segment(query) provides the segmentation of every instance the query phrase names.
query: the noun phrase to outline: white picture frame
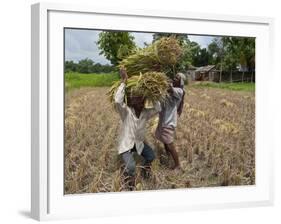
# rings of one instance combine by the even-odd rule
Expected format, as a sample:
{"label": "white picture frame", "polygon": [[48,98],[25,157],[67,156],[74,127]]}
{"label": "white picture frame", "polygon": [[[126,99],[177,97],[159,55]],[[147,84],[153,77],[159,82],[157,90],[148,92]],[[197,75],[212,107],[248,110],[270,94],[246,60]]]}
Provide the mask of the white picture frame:
{"label": "white picture frame", "polygon": [[[154,11],[115,9],[98,9],[92,6],[87,6],[41,3],[31,5],[32,51],[32,114],[31,183],[31,214],[34,219],[43,220],[122,215],[126,215],[127,211],[125,207],[127,203],[134,204],[134,209],[130,210],[130,214],[183,211],[197,209],[237,207],[273,205],[273,149],[270,137],[270,109],[267,105],[270,82],[263,74],[271,71],[271,61],[273,46],[273,19],[268,18],[184,12]],[[75,195],[63,195],[63,109],[64,105],[63,96],[63,27],[103,29],[164,32],[179,32],[188,34],[250,36],[256,37],[256,184],[251,186],[181,189],[154,191],[91,194]]]}

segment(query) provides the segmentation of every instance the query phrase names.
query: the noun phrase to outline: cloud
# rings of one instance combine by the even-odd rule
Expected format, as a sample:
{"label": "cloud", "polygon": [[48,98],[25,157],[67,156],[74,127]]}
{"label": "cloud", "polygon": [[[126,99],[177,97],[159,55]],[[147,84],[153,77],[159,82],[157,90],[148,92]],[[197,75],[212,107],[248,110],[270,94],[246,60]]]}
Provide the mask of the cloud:
{"label": "cloud", "polygon": [[[65,60],[72,60],[76,62],[82,59],[88,58],[93,60],[96,63],[107,64],[111,64],[104,56],[99,54],[100,51],[96,43],[98,40],[99,33],[102,32],[98,30],[74,29],[65,29]],[[143,48],[145,43],[151,44],[153,38],[151,33],[131,32],[135,39],[134,40],[137,46]]]}
{"label": "cloud", "polygon": [[98,40],[98,36],[101,31],[93,30],[71,29],[66,29],[65,32],[65,60],[72,60],[76,62],[82,59],[88,58],[93,60],[96,63],[106,64],[110,64],[110,63],[104,56],[100,55],[99,54],[100,50],[99,50],[97,45],[96,42]]}
{"label": "cloud", "polygon": [[[99,54],[100,50],[99,50],[96,42],[98,41],[99,33],[102,32],[98,30],[76,29],[65,29],[65,60],[72,60],[76,62],[82,59],[88,58],[93,60],[96,63],[107,64],[111,64],[104,56]],[[151,33],[135,32],[131,32],[135,39],[134,40],[137,46],[142,48],[145,46],[144,43],[150,44],[153,39],[153,34]],[[198,43],[202,48],[207,47],[214,37],[209,36],[188,35],[189,39]]]}
{"label": "cloud", "polygon": [[142,48],[146,45],[144,43],[150,44],[151,42],[152,44],[153,37],[153,33],[149,33],[135,32],[130,33],[133,35],[135,39],[134,40],[137,46]]}
{"label": "cloud", "polygon": [[188,38],[192,41],[197,42],[200,46],[202,48],[207,48],[208,46],[214,38],[213,36],[208,36],[192,35],[188,35]]}

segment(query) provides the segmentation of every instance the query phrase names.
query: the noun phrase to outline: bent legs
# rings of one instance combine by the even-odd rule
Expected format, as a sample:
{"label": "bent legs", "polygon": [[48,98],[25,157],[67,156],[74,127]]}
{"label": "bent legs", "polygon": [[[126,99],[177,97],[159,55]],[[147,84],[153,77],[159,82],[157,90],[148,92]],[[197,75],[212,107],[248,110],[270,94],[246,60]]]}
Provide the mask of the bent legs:
{"label": "bent legs", "polygon": [[[125,175],[127,180],[128,178],[128,182],[130,190],[134,190],[133,189],[135,185],[135,181],[136,163],[134,157],[134,151],[135,153],[134,147],[132,150],[122,153],[122,158],[125,164]],[[143,167],[142,171],[143,177],[147,178],[148,177],[149,177],[151,162],[155,159],[155,155],[152,149],[146,144],[144,144],[144,147],[142,152],[141,155],[144,159]]]}
{"label": "bent legs", "polygon": [[144,178],[149,178],[151,169],[151,164],[154,159],[155,159],[155,155],[153,151],[149,145],[145,144],[144,143],[144,147],[143,150],[141,154],[144,159],[144,161],[143,166],[144,166],[142,170],[142,174]]}
{"label": "bent legs", "polygon": [[127,183],[128,183],[130,191],[131,190],[133,190],[135,185],[135,173],[136,165],[135,161],[133,157],[133,152],[128,151],[124,153],[122,153],[122,158],[125,164],[125,178]]}

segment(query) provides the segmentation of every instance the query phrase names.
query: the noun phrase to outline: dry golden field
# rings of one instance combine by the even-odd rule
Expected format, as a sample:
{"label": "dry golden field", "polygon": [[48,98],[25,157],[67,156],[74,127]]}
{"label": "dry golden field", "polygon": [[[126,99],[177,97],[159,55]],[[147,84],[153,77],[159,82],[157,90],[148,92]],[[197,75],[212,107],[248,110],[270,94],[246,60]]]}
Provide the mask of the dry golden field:
{"label": "dry golden field", "polygon": [[[174,171],[169,168],[172,164],[172,159],[167,157],[162,144],[156,141],[153,136],[156,120],[152,119],[148,126],[146,140],[156,153],[156,159],[152,165],[152,176],[148,179],[143,179],[140,174],[141,157],[138,161],[136,183],[136,190],[140,190],[181,188],[241,185],[250,185],[255,183],[255,97],[254,92],[235,91],[211,88],[188,87],[186,91],[185,103],[182,116],[178,120],[178,124],[175,143],[180,159],[182,171]],[[65,102],[65,146],[64,150],[65,156],[65,194],[101,192],[127,191],[122,174],[122,161],[117,154],[117,139],[120,122],[119,115],[115,112],[106,95],[107,87],[78,88],[66,93]]]}

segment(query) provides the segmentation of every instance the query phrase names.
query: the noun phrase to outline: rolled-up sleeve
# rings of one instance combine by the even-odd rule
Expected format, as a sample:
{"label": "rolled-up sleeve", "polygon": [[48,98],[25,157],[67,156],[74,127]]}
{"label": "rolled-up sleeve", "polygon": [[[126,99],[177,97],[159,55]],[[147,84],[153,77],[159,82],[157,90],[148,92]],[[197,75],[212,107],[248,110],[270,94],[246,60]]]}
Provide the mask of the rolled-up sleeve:
{"label": "rolled-up sleeve", "polygon": [[124,119],[127,113],[127,107],[125,103],[124,104],[125,90],[125,85],[126,87],[125,83],[121,83],[116,92],[115,95],[114,99],[115,105],[116,110],[118,111],[122,119]]}

